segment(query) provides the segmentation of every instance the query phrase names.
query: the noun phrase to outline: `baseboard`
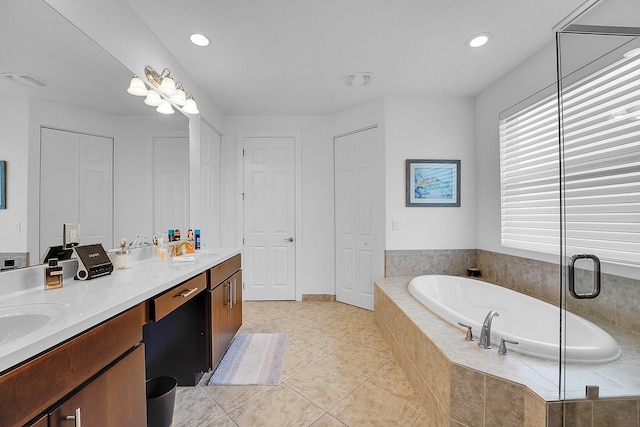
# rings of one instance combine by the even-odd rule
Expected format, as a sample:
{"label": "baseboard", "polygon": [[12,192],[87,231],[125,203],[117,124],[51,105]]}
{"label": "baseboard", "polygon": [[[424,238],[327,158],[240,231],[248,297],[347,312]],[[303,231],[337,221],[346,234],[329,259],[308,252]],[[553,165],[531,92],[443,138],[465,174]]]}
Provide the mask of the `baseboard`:
{"label": "baseboard", "polygon": [[310,301],[331,302],[335,302],[335,295],[329,294],[303,294],[302,297],[302,301]]}

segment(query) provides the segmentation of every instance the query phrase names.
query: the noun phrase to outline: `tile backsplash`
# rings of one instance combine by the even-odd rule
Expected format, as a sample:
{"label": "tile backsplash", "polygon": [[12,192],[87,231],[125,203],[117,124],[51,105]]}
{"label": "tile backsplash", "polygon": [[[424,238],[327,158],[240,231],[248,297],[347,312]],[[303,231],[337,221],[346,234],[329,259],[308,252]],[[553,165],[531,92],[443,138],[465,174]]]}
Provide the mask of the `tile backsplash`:
{"label": "tile backsplash", "polygon": [[[557,264],[478,249],[445,249],[443,250],[388,250],[385,254],[385,277],[411,277],[429,274],[440,274],[466,276],[468,267],[477,267],[481,272],[481,278],[488,281],[548,302],[555,305],[559,305],[561,270]],[[640,306],[640,280],[607,274],[602,274],[602,290],[598,298],[590,300],[580,300],[570,297],[566,297],[567,308],[573,312],[599,322],[609,323],[634,333],[640,333],[640,311],[636,309]],[[583,270],[576,273],[577,281],[588,281],[585,275],[591,274]]]}

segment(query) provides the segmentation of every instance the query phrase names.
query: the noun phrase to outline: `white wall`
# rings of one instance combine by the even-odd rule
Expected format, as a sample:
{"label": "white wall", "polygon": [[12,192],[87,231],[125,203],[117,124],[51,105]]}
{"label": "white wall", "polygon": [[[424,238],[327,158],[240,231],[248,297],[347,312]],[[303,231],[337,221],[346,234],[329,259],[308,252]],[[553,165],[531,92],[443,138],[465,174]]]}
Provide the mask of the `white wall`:
{"label": "white wall", "polygon": [[[0,107],[0,160],[6,161],[6,209],[0,210],[0,252],[27,252],[27,229],[28,225],[27,206],[27,185],[29,180],[27,156],[28,146],[26,142],[28,137],[28,97],[14,96],[4,97]],[[16,234],[14,226],[20,222],[20,232]]]}
{"label": "white wall", "polygon": [[[467,98],[413,96],[409,97],[389,97],[385,98],[386,156],[386,250],[431,249],[467,249],[476,247],[476,209],[474,113],[473,99]],[[461,160],[461,207],[406,207],[406,176],[405,159],[428,159]],[[394,232],[391,227],[392,220],[398,220],[399,230]]]}

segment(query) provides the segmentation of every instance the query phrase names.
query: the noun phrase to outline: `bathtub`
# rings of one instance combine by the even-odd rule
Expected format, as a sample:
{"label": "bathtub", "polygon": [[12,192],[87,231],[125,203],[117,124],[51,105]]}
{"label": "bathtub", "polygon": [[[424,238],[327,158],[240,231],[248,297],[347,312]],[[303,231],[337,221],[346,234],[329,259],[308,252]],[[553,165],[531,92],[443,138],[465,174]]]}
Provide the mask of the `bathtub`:
{"label": "bathtub", "polygon": [[[458,322],[472,326],[474,335],[477,341],[485,317],[490,310],[496,310],[500,315],[493,318],[491,336],[491,341],[497,351],[501,338],[517,341],[518,345],[508,344],[508,350],[548,360],[559,360],[559,310],[556,306],[500,286],[477,280],[453,276],[431,275],[415,277],[409,282],[409,292],[420,302],[430,310],[451,324],[457,326]],[[618,359],[621,354],[618,344],[608,333],[592,323],[567,311],[566,320],[567,340],[565,358],[565,362],[591,364],[607,363]]]}

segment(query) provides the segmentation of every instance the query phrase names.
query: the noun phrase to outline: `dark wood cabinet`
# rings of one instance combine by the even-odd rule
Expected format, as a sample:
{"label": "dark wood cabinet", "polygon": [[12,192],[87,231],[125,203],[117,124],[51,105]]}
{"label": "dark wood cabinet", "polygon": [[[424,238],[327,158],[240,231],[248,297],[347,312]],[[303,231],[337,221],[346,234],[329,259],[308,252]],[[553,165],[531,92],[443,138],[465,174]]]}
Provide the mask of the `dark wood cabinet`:
{"label": "dark wood cabinet", "polygon": [[[47,409],[65,400],[86,383],[104,371],[110,369],[113,363],[139,345],[142,337],[141,328],[143,317],[143,308],[139,305],[91,329],[8,372],[0,377],[0,426],[23,425],[33,419],[30,425],[42,426],[42,417]],[[127,386],[137,393],[142,386],[142,400],[128,400],[120,411],[129,411],[130,406],[146,406],[144,375],[144,360],[134,368],[143,375],[129,375]],[[103,405],[107,403],[99,398],[95,398],[97,404]]]}
{"label": "dark wood cabinet", "polygon": [[182,385],[195,385],[206,370],[216,368],[242,324],[242,284],[241,257],[239,254],[227,260],[91,328],[0,375],[0,426],[59,427],[73,426],[74,417],[79,417],[84,426],[146,426],[146,402],[145,379],[167,375],[176,377]]}
{"label": "dark wood cabinet", "polygon": [[111,427],[130,426],[146,426],[146,407],[144,365],[144,348],[140,345],[66,400],[49,415],[49,427],[66,427],[76,425]]}
{"label": "dark wood cabinet", "polygon": [[240,254],[210,269],[209,276],[210,327],[211,347],[211,366],[214,370],[221,360],[237,332],[242,324],[242,279]]}

